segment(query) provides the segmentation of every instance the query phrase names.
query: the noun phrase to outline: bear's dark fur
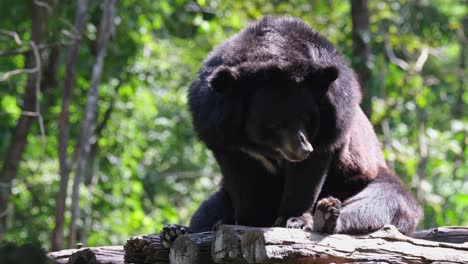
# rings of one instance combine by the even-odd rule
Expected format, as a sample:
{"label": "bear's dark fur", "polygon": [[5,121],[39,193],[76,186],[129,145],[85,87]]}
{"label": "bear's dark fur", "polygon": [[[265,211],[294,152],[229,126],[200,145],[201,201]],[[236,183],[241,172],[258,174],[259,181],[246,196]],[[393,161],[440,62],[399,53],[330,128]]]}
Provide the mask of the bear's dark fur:
{"label": "bear's dark fur", "polygon": [[[360,86],[353,71],[332,44],[298,19],[267,17],[247,27],[223,43],[212,52],[203,64],[197,78],[190,87],[189,102],[194,127],[199,137],[214,154],[224,176],[220,190],[203,203],[191,220],[191,230],[195,232],[210,230],[221,223],[254,226],[283,226],[298,227],[289,223],[307,219],[299,227],[312,224],[309,213],[316,208],[322,212],[314,214],[314,228],[318,231],[340,233],[366,233],[380,228],[386,224],[394,224],[403,234],[412,234],[421,217],[421,209],[401,182],[387,167],[373,128],[359,106],[361,98]],[[329,212],[335,218],[328,221]]]}

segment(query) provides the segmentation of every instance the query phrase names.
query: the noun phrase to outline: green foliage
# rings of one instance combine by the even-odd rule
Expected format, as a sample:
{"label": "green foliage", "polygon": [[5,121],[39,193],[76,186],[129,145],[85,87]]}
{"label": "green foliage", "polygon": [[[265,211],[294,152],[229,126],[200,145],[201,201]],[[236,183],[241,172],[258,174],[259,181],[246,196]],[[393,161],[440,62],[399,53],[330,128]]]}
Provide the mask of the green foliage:
{"label": "green foliage", "polygon": [[[164,223],[186,223],[201,201],[216,189],[220,176],[215,160],[193,133],[187,108],[187,90],[201,62],[212,48],[250,22],[266,14],[299,16],[337,45],[338,49],[351,59],[351,28],[350,7],[348,1],[282,0],[267,1],[175,0],[148,1],[120,0],[117,8],[116,29],[108,48],[100,90],[98,123],[103,121],[107,109],[111,107],[111,114],[100,135],[94,138],[95,145],[88,162],[88,169],[81,197],[80,241],[87,245],[121,244],[132,235],[158,232]],[[452,0],[420,1],[423,6],[414,6],[413,0],[369,1],[371,17],[371,65],[373,78],[366,90],[372,97],[372,121],[383,145],[387,161],[415,192],[424,204],[426,216],[422,227],[445,225],[468,225],[468,172],[466,138],[468,131],[467,109],[468,95],[460,81],[460,75],[467,76],[467,72],[459,73],[460,47],[456,33],[468,11],[463,1]],[[10,209],[11,215],[6,240],[18,242],[38,239],[47,248],[54,223],[54,210],[59,178],[57,150],[58,118],[60,111],[66,49],[63,47],[57,76],[58,84],[41,96],[41,104],[46,126],[46,148],[42,149],[39,130],[36,124],[30,134],[19,172],[13,183]],[[91,1],[88,23],[77,63],[77,80],[71,108],[71,138],[69,153],[73,153],[86,102],[101,11],[100,1]],[[4,156],[15,124],[20,114],[26,77],[23,73],[0,83],[0,156]],[[9,8],[0,9],[0,29],[16,31],[25,44],[19,47],[9,35],[0,34],[0,51],[28,47],[27,42],[30,38],[30,21],[24,1],[10,1]],[[48,17],[46,43],[71,40],[62,30],[71,30],[75,13],[75,5],[66,1],[57,1]],[[388,61],[384,40],[389,42],[397,56],[414,65],[424,47],[430,47],[429,58],[420,72],[402,69]],[[0,57],[0,76],[7,71],[24,67],[24,55]],[[421,138],[428,151],[423,175],[418,175],[418,166],[421,162]],[[460,92],[465,116],[456,115],[454,111]],[[44,64],[49,54],[46,49],[43,54]]]}

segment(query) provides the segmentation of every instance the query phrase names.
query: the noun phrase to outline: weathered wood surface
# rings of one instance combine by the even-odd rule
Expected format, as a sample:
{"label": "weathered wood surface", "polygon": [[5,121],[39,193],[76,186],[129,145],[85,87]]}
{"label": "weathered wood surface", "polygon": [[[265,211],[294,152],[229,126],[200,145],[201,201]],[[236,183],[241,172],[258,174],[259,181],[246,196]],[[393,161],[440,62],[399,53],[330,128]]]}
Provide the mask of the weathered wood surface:
{"label": "weathered wood surface", "polygon": [[468,227],[456,226],[449,226],[445,227],[440,227],[427,230],[423,230],[417,231],[413,234],[413,238],[423,239],[428,240],[441,242],[460,243],[468,242]]}
{"label": "weathered wood surface", "polygon": [[215,234],[214,241],[212,245],[212,258],[215,263],[246,263],[242,255],[240,240],[244,232],[250,228],[248,227],[238,226],[239,228],[234,229],[229,226],[221,226]]}
{"label": "weathered wood surface", "polygon": [[253,229],[245,232],[241,238],[241,248],[244,259],[249,263],[369,263],[468,263],[468,243],[458,244],[430,241],[406,237],[400,233],[392,226],[386,226],[379,231],[363,236],[351,236],[338,234],[328,235],[304,232],[300,230],[276,228]]}
{"label": "weathered wood surface", "polygon": [[124,264],[124,250],[122,246],[107,246],[105,247],[96,247],[77,249],[70,249],[53,252],[49,253],[48,256],[52,261],[52,263],[63,264]]}
{"label": "weathered wood surface", "polygon": [[124,246],[125,252],[125,259],[126,263],[146,264],[161,263],[174,263],[178,263],[178,264],[198,262],[199,263],[213,263],[211,259],[211,245],[214,236],[214,232],[205,232],[203,233],[189,234],[178,238],[174,243],[170,250],[161,246],[160,234],[137,236],[128,240]]}
{"label": "weathered wood surface", "polygon": [[125,254],[125,263],[169,263],[169,250],[161,246],[160,234],[154,234],[152,235],[144,235],[133,237],[128,240],[124,246]]}
{"label": "weathered wood surface", "polygon": [[171,248],[169,256],[169,262],[172,263],[184,264],[191,263],[200,263],[207,264],[214,263],[211,256],[211,247],[214,236],[213,232],[207,232],[200,236],[195,234],[191,234],[177,238]]}
{"label": "weathered wood surface", "polygon": [[49,259],[54,263],[59,264],[64,264],[68,263],[68,260],[69,258],[72,254],[81,249],[68,249],[59,251],[53,252],[51,252],[47,254]]}
{"label": "weathered wood surface", "polygon": [[[255,228],[240,226],[221,226],[217,232],[209,232],[185,235],[178,238],[170,250],[162,247],[159,234],[138,236],[128,240],[124,247],[102,247],[66,250],[49,253],[49,257],[57,263],[85,264],[89,263],[96,264],[131,263],[137,264],[158,263],[175,263],[179,264],[192,263],[206,264],[215,263],[363,263],[463,263],[468,264],[468,227],[443,227],[415,232],[415,237],[428,240],[407,237],[398,232],[393,226],[387,226],[376,232],[361,236],[353,236],[337,234],[329,235],[307,232],[295,229],[275,228]],[[448,243],[447,241],[459,243]]]}
{"label": "weathered wood surface", "polygon": [[[170,263],[300,263],[419,263],[468,263],[468,243],[460,244],[446,243],[450,232],[456,231],[456,241],[463,242],[463,228],[440,228],[436,231],[431,230],[418,232],[418,236],[442,241],[436,242],[407,237],[398,232],[393,226],[387,226],[372,234],[361,236],[353,236],[337,234],[329,235],[307,232],[300,230],[280,228],[255,228],[240,226],[222,226],[214,235],[209,232],[201,234],[193,234],[178,238],[171,248],[171,254],[175,255],[169,258]],[[212,260],[205,258],[209,247],[208,238],[214,238],[211,248]],[[159,249],[153,248],[149,250],[153,254]],[[135,252],[126,251],[126,255],[134,255]],[[148,261],[134,263],[152,263]],[[202,262],[200,256],[205,256]]]}

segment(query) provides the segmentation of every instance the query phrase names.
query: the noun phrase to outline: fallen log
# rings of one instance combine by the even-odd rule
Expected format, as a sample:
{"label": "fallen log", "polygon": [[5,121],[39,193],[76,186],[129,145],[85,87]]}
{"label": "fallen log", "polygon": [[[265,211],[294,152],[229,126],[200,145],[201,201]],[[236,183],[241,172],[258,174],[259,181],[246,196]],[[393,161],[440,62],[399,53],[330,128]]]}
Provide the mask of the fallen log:
{"label": "fallen log", "polygon": [[240,228],[234,229],[229,226],[222,225],[216,232],[212,246],[212,258],[215,263],[246,263],[242,255],[240,240],[243,234],[249,227],[237,226]]}
{"label": "fallen log", "polygon": [[107,246],[103,247],[94,247],[78,249],[70,249],[53,252],[48,254],[49,259],[54,263],[61,264],[124,264],[124,250],[122,246]]}
{"label": "fallen log", "polygon": [[48,257],[51,262],[55,264],[64,264],[68,263],[68,260],[71,255],[75,252],[79,250],[80,249],[66,249],[64,250],[57,251],[55,252],[51,252],[47,254]]}
{"label": "fallen log", "polygon": [[161,243],[161,239],[159,234],[154,234],[152,235],[143,235],[130,238],[124,245],[125,256],[124,258],[126,263],[169,263],[169,250],[163,247]]}
{"label": "fallen log", "polygon": [[402,235],[392,226],[386,226],[382,229],[368,235],[356,236],[337,234],[330,235],[304,231],[295,229],[275,228],[256,228],[241,226],[221,226],[217,232],[208,232],[184,235],[176,239],[170,250],[162,247],[159,234],[138,236],[129,239],[123,247],[102,247],[66,250],[49,253],[48,257],[57,263],[84,264],[88,263],[97,264],[131,263],[138,264],[157,263],[198,264],[224,263],[378,263],[468,263],[468,227],[441,227],[429,230],[417,231],[414,238]]}
{"label": "fallen log", "polygon": [[160,234],[146,235],[134,237],[128,240],[124,246],[126,263],[146,264],[155,263],[159,264],[168,263],[178,263],[178,264],[199,262],[200,263],[213,263],[211,259],[211,245],[214,236],[214,232],[206,232],[202,233],[189,234],[178,238],[174,243],[170,250],[163,247],[161,243]]}
{"label": "fallen log", "polygon": [[211,254],[211,250],[214,233],[212,232],[207,232],[200,236],[191,234],[184,236],[178,237],[171,247],[169,257],[169,263],[185,264],[196,263],[200,263],[207,264],[214,263]]}
{"label": "fallen log", "polygon": [[468,242],[468,227],[456,226],[449,226],[445,227],[439,227],[427,230],[421,230],[414,233],[412,237],[415,238],[434,241],[442,242],[457,243],[461,243]]}
{"label": "fallen log", "polygon": [[[439,239],[443,242],[436,242],[407,237],[398,232],[394,226],[387,226],[376,232],[361,236],[353,236],[338,234],[331,235],[306,232],[301,230],[280,228],[256,228],[240,226],[222,226],[214,235],[210,232],[179,237],[172,246],[171,253],[175,255],[169,258],[169,263],[282,263],[376,263],[380,262],[393,263],[468,263],[468,243],[460,244],[447,243],[448,229],[439,228],[439,234],[443,231],[444,235],[435,236],[432,230],[417,234],[422,237],[428,237],[435,240]],[[457,241],[462,243],[463,228],[448,228],[452,231],[457,229]],[[214,239],[211,245],[211,251],[212,261],[207,256],[210,239]],[[153,247],[148,249],[153,254],[160,249]],[[139,255],[131,251],[126,251],[126,255]],[[146,261],[137,263],[151,263]],[[202,254],[205,258],[201,261]]]}
{"label": "fallen log", "polygon": [[404,236],[393,226],[387,226],[369,235],[353,236],[338,234],[329,235],[304,232],[300,230],[277,228],[269,228],[253,229],[245,232],[241,238],[241,246],[244,259],[249,263],[369,263],[468,263],[468,243],[460,244],[438,242],[416,239]]}

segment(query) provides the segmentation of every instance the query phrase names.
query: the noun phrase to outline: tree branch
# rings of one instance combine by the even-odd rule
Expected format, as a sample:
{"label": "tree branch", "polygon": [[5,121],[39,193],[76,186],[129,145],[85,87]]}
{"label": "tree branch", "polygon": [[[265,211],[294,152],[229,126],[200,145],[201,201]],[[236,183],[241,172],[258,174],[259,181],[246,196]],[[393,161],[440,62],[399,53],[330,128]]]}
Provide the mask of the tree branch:
{"label": "tree branch", "polygon": [[11,31],[0,29],[0,33],[6,35],[13,37],[13,38],[17,44],[18,45],[22,45],[23,43],[20,38],[18,34],[16,32],[12,31]]}
{"label": "tree branch", "polygon": [[[73,42],[69,42],[57,41],[59,42],[48,43],[50,44],[37,45],[37,49],[40,51],[52,48],[59,47],[65,47],[69,46],[73,44]],[[18,49],[7,50],[2,52],[0,52],[0,57],[10,56],[19,55],[23,55],[28,53],[32,51],[32,49],[26,48]]]}
{"label": "tree branch", "polygon": [[410,70],[409,69],[409,64],[405,61],[402,59],[397,57],[394,52],[392,47],[388,40],[388,36],[386,35],[384,35],[384,43],[386,54],[390,61],[402,69],[406,71]]}
{"label": "tree branch", "polygon": [[424,47],[421,51],[421,53],[417,60],[415,64],[414,69],[417,72],[421,72],[422,69],[428,58],[429,53],[429,49],[428,47]]}
{"label": "tree branch", "polygon": [[40,169],[43,159],[46,147],[46,139],[44,123],[43,118],[40,107],[40,103],[39,101],[41,90],[41,78],[42,74],[41,67],[42,69],[41,63],[41,59],[39,51],[37,46],[32,40],[30,43],[34,53],[35,61],[35,66],[37,73],[37,78],[35,78],[35,98],[36,96],[35,110],[34,114],[37,116],[40,135],[42,148],[41,146],[41,152],[38,164],[35,173],[37,173]]}

